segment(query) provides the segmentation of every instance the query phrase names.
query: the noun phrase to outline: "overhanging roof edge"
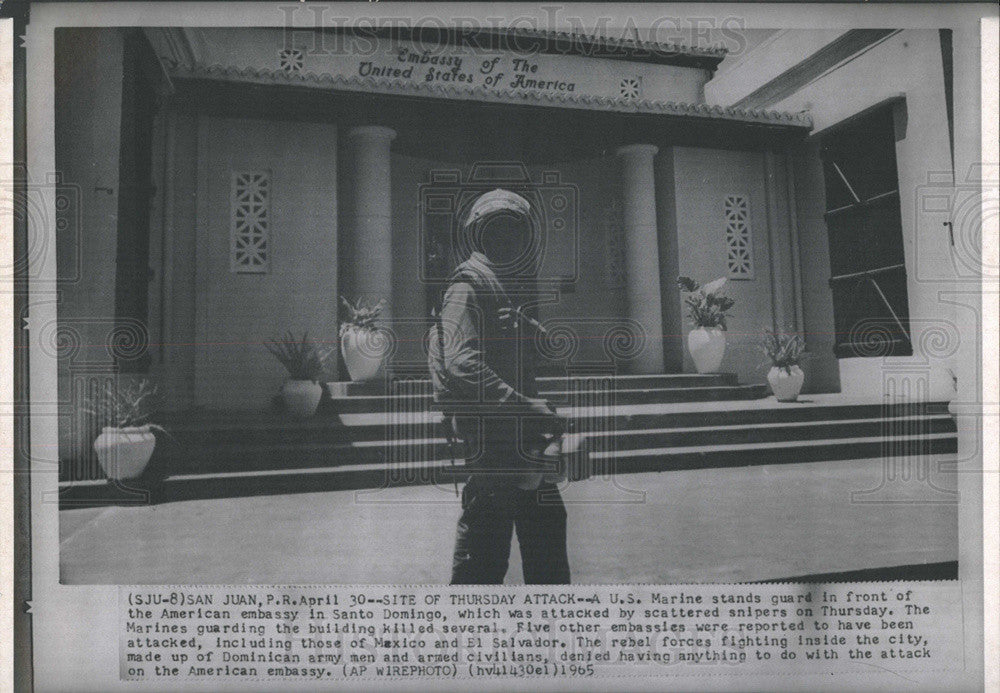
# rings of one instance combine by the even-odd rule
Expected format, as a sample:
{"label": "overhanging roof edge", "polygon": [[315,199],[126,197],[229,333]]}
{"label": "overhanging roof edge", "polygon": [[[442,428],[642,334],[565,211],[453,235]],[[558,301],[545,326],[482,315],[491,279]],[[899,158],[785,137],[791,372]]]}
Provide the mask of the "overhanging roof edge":
{"label": "overhanging roof edge", "polygon": [[601,96],[523,92],[489,89],[479,87],[469,88],[398,81],[388,78],[332,75],[325,73],[301,72],[297,73],[259,68],[241,68],[219,65],[196,65],[191,67],[177,65],[169,69],[171,76],[178,79],[223,79],[295,86],[342,88],[351,91],[373,91],[386,94],[425,96],[502,103],[578,108],[626,113],[642,113],[741,122],[808,131],[814,126],[811,117],[806,113],[790,113],[760,109],[746,109],[667,101],[614,99]]}

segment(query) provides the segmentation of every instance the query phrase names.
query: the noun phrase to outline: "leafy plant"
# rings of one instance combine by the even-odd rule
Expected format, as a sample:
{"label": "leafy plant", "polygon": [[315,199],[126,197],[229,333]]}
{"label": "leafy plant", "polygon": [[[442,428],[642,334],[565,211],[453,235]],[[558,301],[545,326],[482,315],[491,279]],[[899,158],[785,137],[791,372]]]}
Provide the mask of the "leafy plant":
{"label": "leafy plant", "polygon": [[124,428],[146,426],[153,430],[166,433],[163,427],[147,422],[155,411],[155,402],[159,395],[158,388],[150,383],[148,379],[130,380],[106,382],[104,387],[97,396],[83,407],[86,412],[94,416],[101,427]]}
{"label": "leafy plant", "polygon": [[802,358],[805,346],[803,339],[797,334],[779,333],[772,330],[765,330],[762,342],[762,348],[775,367],[783,369],[790,374],[792,366],[797,366]]}
{"label": "leafy plant", "polygon": [[386,302],[385,299],[381,299],[375,304],[371,306],[363,306],[360,299],[353,305],[346,297],[341,297],[341,301],[348,311],[348,317],[340,324],[340,336],[342,337],[347,329],[351,326],[367,329],[374,329],[378,318]]}
{"label": "leafy plant", "polygon": [[694,326],[710,328],[717,327],[726,330],[727,313],[735,304],[734,300],[722,294],[722,288],[728,280],[724,277],[720,278],[702,286],[689,277],[681,276],[676,281],[681,290],[689,295],[685,297],[684,301],[688,309],[687,317]]}
{"label": "leafy plant", "polygon": [[308,337],[308,333],[303,333],[300,340],[289,330],[282,339],[276,339],[265,343],[265,347],[287,370],[291,380],[309,380],[317,383],[326,370],[326,362],[334,348],[318,348]]}

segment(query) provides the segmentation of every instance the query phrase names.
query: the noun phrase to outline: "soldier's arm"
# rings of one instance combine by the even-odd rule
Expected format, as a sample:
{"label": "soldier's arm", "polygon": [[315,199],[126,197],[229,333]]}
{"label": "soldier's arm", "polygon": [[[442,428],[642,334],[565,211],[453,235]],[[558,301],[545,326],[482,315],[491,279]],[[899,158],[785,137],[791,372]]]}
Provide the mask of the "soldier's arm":
{"label": "soldier's arm", "polygon": [[452,285],[445,294],[442,307],[441,317],[444,339],[444,359],[446,368],[453,384],[460,388],[460,397],[468,401],[499,402],[520,406],[531,416],[545,419],[551,432],[558,434],[563,432],[564,428],[562,421],[546,401],[528,396],[500,377],[485,360],[480,330],[481,318],[475,299],[475,291],[469,283],[460,282]]}
{"label": "soldier's arm", "polygon": [[475,398],[480,392],[483,401],[504,402],[510,401],[519,402],[525,398],[509,383],[505,382],[485,361],[480,328],[482,317],[479,313],[474,290],[469,283],[460,282],[452,285],[445,293],[441,314],[441,325],[443,329],[445,366],[454,384],[461,388],[463,399]]}

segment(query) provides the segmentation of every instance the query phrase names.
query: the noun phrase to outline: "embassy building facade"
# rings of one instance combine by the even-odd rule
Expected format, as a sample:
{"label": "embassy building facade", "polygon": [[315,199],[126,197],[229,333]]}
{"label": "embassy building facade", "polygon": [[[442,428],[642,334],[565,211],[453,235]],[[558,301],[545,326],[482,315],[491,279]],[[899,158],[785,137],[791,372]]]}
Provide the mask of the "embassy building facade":
{"label": "embassy building facade", "polygon": [[[148,377],[159,383],[169,412],[267,409],[286,376],[261,343],[289,330],[335,346],[343,298],[385,303],[382,322],[394,336],[387,367],[426,372],[425,337],[440,285],[458,259],[454,218],[469,198],[500,186],[525,195],[537,211],[542,231],[532,310],[549,331],[541,355],[553,373],[685,374],[695,371],[684,341],[690,328],[675,280],[682,274],[704,282],[727,276],[726,293],[735,300],[722,369],[744,385],[762,385],[769,367],[759,346],[763,329],[801,333],[807,345],[805,392],[877,401],[887,396],[946,402],[955,396],[955,306],[938,300],[939,287],[964,271],[946,229],[954,210],[928,207],[916,198],[928,185],[949,196],[954,189],[950,34],[927,30],[753,31],[739,56],[724,50],[545,32],[294,31],[262,28],[154,28],[146,29],[59,29],[56,33],[56,151],[63,182],[75,184],[58,233],[60,275],[79,277],[60,297],[59,320],[80,348],[60,350],[61,438],[67,451],[86,447],[75,411],[101,373]],[[343,362],[331,364],[330,381],[348,380]],[[906,373],[905,394],[891,378]],[[92,82],[86,74],[118,75]]]}

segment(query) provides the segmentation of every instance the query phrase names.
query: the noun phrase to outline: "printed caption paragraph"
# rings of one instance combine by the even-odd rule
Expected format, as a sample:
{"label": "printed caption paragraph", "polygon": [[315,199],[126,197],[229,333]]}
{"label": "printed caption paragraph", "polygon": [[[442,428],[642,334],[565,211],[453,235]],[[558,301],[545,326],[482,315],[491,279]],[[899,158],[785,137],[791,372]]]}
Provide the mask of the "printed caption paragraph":
{"label": "printed caption paragraph", "polygon": [[528,587],[478,589],[451,587],[120,587],[120,677],[126,680],[207,679],[271,679],[322,680],[427,677],[500,679],[538,677],[638,676],[759,673],[866,671],[872,667],[899,672],[961,668],[961,602],[958,582],[891,582],[883,583]]}

